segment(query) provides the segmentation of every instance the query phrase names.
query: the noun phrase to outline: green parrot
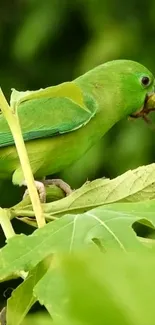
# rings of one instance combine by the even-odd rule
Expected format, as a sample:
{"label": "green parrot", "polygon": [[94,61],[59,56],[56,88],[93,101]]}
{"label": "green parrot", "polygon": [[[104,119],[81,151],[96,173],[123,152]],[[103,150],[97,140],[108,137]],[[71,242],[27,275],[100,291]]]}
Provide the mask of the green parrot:
{"label": "green parrot", "polygon": [[[61,171],[78,160],[90,148],[103,137],[106,132],[116,123],[122,119],[129,116],[146,118],[148,112],[145,107],[147,100],[154,92],[154,78],[151,72],[146,68],[137,62],[126,60],[116,60],[102,64],[72,81],[63,83],[57,86],[50,87],[36,91],[19,92],[13,89],[10,102],[11,107],[18,112],[19,119],[31,166],[35,179],[42,179],[47,176]],[[4,117],[1,113],[0,120],[0,179],[5,179],[12,178],[13,183],[20,186],[25,184],[24,178],[12,135]],[[36,182],[37,187],[44,201],[44,186],[41,182]],[[69,192],[71,187],[65,188],[65,184],[59,180],[55,180],[56,184]]]}

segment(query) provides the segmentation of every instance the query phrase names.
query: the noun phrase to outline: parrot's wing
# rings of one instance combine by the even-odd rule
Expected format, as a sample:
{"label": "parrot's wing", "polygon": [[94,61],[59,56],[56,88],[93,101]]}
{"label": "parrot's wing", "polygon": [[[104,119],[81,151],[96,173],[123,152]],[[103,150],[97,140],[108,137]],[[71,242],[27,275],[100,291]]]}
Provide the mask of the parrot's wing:
{"label": "parrot's wing", "polygon": [[[14,91],[11,100],[11,105],[14,110],[17,110],[22,130],[24,140],[27,141],[46,137],[50,137],[73,131],[87,124],[91,118],[95,115],[97,108],[96,102],[90,97],[82,92],[82,91],[74,82],[70,83],[68,82],[58,86],[46,88],[47,89],[33,92],[20,92]],[[2,114],[0,117],[0,147],[8,146],[15,143],[12,136],[12,134]]]}

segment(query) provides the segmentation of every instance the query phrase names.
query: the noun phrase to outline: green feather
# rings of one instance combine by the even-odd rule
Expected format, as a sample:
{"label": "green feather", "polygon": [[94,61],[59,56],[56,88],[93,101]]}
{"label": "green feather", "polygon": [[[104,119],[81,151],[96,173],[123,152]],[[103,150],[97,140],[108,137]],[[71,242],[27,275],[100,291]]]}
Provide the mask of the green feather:
{"label": "green feather", "polygon": [[[37,92],[28,95],[21,98],[19,93],[19,99],[16,103],[14,102],[15,108],[18,112],[19,118],[21,125],[24,140],[29,141],[35,139],[50,137],[69,132],[76,130],[88,123],[90,119],[94,116],[97,110],[97,106],[92,98],[87,96],[83,95],[79,87],[73,83],[67,84],[65,83],[58,87],[53,87],[55,91],[53,94],[51,87],[49,93],[49,88],[43,91],[38,91],[39,97],[36,98]],[[14,144],[13,138],[9,128],[2,114],[0,120],[0,147],[8,146]],[[71,97],[58,97],[58,95],[62,96],[64,94],[67,86],[67,95]],[[44,95],[50,95],[51,93],[51,97],[47,97]],[[55,89],[59,88],[60,91],[57,90],[57,94]],[[57,95],[57,97],[52,97],[52,95]],[[39,96],[41,92],[43,97]]]}

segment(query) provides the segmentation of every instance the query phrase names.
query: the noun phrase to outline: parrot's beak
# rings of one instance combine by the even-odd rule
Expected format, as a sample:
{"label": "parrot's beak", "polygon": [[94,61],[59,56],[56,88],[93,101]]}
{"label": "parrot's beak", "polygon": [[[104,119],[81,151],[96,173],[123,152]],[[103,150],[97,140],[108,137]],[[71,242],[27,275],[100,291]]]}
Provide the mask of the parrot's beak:
{"label": "parrot's beak", "polygon": [[143,107],[137,112],[130,115],[131,118],[143,118],[147,123],[151,123],[151,120],[147,117],[149,116],[147,116],[150,112],[155,111],[155,93],[153,92],[154,93],[147,94]]}

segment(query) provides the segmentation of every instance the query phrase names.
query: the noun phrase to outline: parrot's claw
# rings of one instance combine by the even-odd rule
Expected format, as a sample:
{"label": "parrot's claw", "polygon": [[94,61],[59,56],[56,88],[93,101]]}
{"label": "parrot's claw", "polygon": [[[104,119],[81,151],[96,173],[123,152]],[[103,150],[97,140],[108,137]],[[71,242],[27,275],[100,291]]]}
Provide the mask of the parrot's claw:
{"label": "parrot's claw", "polygon": [[[46,192],[45,187],[43,183],[38,181],[34,181],[39,195],[41,203],[45,203],[46,201]],[[24,194],[23,197],[23,199],[27,196],[29,195],[28,189],[27,189]],[[22,185],[27,186],[26,182],[24,181],[22,184]]]}
{"label": "parrot's claw", "polygon": [[69,185],[67,183],[60,179],[48,179],[46,180],[47,179],[43,180],[43,184],[46,186],[47,185],[55,185],[62,189],[65,192],[66,196],[70,195],[73,191]]}

